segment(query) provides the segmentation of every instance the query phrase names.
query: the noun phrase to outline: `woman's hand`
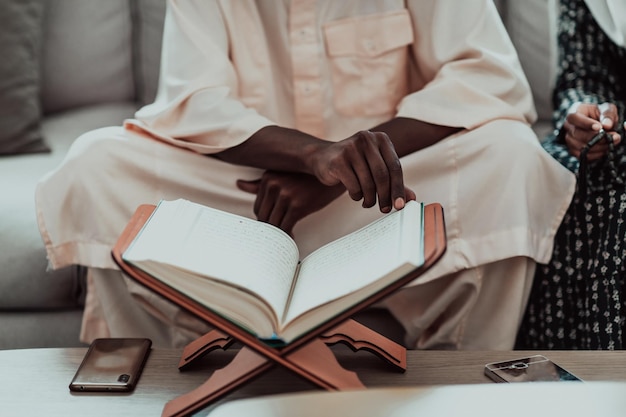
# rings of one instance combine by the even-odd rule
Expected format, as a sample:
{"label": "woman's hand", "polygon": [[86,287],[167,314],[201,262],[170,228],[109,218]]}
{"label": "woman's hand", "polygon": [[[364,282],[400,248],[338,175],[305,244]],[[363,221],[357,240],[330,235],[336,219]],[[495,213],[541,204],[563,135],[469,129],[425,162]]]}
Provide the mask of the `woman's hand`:
{"label": "woman's hand", "polygon": [[[580,158],[581,151],[592,138],[597,135],[600,130],[603,129],[612,136],[614,145],[621,141],[621,136],[614,131],[618,123],[617,107],[611,103],[604,103],[599,105],[582,103],[575,103],[570,109],[562,128],[565,133],[564,139],[570,153],[577,158]],[[587,159],[592,160],[596,160],[602,158],[608,151],[608,143],[605,141],[600,141],[590,149],[587,155]]]}

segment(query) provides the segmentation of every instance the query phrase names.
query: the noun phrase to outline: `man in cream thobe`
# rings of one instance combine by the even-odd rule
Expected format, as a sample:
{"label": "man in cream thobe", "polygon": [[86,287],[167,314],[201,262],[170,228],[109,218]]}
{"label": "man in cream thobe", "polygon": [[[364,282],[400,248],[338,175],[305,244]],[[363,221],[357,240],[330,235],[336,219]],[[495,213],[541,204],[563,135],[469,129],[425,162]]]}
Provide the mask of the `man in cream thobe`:
{"label": "man in cream thobe", "polygon": [[[159,90],[156,102],[141,109],[122,126],[88,132],[76,141],[62,165],[42,180],[36,194],[40,228],[53,269],[76,263],[87,266],[89,286],[81,337],[84,341],[107,336],[148,336],[159,346],[181,346],[206,331],[207,326],[123,277],[111,259],[110,250],[138,204],[181,198],[274,223],[272,215],[259,213],[260,190],[258,180],[273,170],[281,178],[301,179],[305,168],[298,167],[298,144],[342,144],[358,136],[382,142],[383,153],[395,148],[401,160],[406,197],[444,205],[448,248],[442,260],[423,276],[382,303],[405,328],[408,348],[511,349],[537,262],[546,262],[551,254],[553,237],[573,193],[574,177],[543,151],[529,125],[535,118],[530,91],[514,51],[491,0],[330,1],[169,0]],[[314,190],[340,190],[317,207],[308,204],[292,230],[303,256],[317,247],[366,224],[390,208],[388,195],[378,189],[381,207],[363,208],[354,199],[372,200],[325,177],[325,172],[304,172]],[[315,201],[303,186],[302,194]]]}

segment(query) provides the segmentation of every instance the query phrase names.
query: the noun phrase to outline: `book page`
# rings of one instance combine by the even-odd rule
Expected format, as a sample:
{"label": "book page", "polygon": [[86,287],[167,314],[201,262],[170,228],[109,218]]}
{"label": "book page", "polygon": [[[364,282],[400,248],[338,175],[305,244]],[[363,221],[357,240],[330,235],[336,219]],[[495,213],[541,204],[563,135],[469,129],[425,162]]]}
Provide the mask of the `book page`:
{"label": "book page", "polygon": [[365,227],[354,232],[315,251],[302,261],[299,276],[285,322],[289,321],[310,309],[351,293],[387,275],[401,266],[410,263],[418,266],[423,263],[423,242],[421,233],[422,215],[422,203],[411,202],[404,209],[387,215]]}
{"label": "book page", "polygon": [[[196,274],[217,279],[256,293],[272,306],[279,318],[281,317],[291,288],[293,276],[299,257],[295,242],[283,231],[266,223],[220,211],[184,200],[162,201],[131,246],[124,254],[124,259],[131,263],[148,260],[163,262]],[[175,278],[169,277],[168,282]]]}

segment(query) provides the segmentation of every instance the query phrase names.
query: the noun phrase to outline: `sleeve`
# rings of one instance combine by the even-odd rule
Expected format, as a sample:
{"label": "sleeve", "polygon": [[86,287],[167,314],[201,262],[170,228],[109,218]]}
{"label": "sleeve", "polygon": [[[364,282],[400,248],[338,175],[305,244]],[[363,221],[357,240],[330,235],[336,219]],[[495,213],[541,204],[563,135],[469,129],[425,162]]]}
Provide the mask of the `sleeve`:
{"label": "sleeve", "polygon": [[[594,19],[583,0],[562,0],[559,8],[558,35],[558,45],[559,63],[553,98],[555,131],[559,132],[565,121],[569,108],[576,102],[599,104],[605,102],[614,102],[617,106],[620,117],[623,121],[625,90],[622,82],[623,71],[621,67],[620,48],[611,41]],[[556,137],[559,143],[563,142],[562,138]]]}
{"label": "sleeve", "polygon": [[229,37],[220,7],[215,0],[168,0],[164,32],[158,93],[154,103],[141,108],[135,115],[135,119],[126,121],[126,127],[139,129],[172,144],[206,154],[216,153],[242,143],[264,126],[275,124],[252,109],[245,106],[238,100],[238,83],[237,74],[229,57]]}
{"label": "sleeve", "polygon": [[505,118],[531,123],[535,121],[536,115],[530,88],[522,69],[516,52],[495,6],[491,0],[462,1],[454,0],[409,0],[408,5],[414,26],[415,40],[412,51],[419,80],[417,90],[404,98],[399,105],[397,116],[413,118],[440,125],[461,127],[471,129],[493,120]]}

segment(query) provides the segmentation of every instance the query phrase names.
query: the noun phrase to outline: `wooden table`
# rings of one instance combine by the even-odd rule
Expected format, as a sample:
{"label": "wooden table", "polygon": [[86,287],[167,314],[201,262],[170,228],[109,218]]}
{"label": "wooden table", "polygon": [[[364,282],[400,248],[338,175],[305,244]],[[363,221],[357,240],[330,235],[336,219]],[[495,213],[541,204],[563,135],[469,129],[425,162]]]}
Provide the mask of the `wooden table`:
{"label": "wooden table", "polygon": [[[237,350],[212,352],[191,370],[183,372],[177,370],[180,350],[153,349],[135,391],[128,394],[115,394],[71,393],[67,387],[85,352],[85,348],[65,349],[32,349],[0,351],[0,414],[8,416],[26,415],[59,416],[159,416],[166,402],[197,387],[215,370],[227,364]],[[366,352],[355,353],[342,346],[333,347],[341,364],[346,368],[357,372],[367,387],[492,383],[483,373],[484,363],[512,359],[539,353],[543,354],[586,381],[626,381],[626,351],[610,352],[587,351],[513,352],[447,351],[407,351],[407,370],[404,374],[393,371],[377,358]],[[284,369],[275,368],[225,398],[221,402],[244,397],[318,389]],[[211,408],[207,408],[197,415],[207,415]]]}

